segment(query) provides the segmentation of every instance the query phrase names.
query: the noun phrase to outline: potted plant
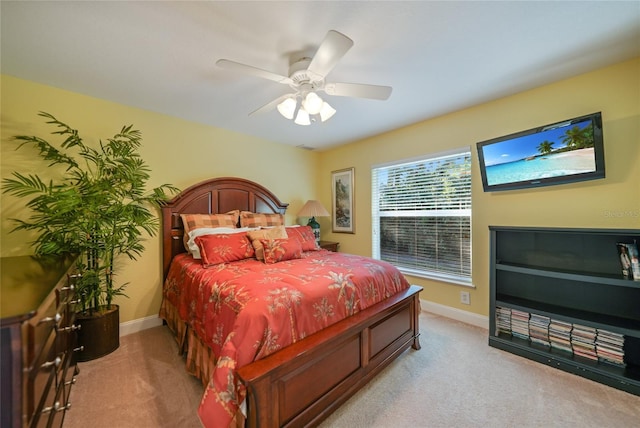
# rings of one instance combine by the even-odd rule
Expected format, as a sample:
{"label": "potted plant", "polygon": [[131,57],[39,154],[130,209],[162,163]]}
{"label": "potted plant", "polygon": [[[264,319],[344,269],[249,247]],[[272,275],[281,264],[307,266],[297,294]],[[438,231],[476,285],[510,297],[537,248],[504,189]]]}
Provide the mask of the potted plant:
{"label": "potted plant", "polygon": [[40,175],[14,172],[12,178],[3,179],[4,192],[19,197],[30,198],[26,205],[32,212],[28,220],[12,219],[17,225],[13,230],[36,231],[37,237],[32,243],[36,256],[69,255],[77,256],[75,282],[77,303],[76,309],[79,343],[84,349],[78,356],[79,361],[87,361],[110,353],[119,346],[119,306],[112,303],[115,296],[124,296],[125,284],[116,284],[117,263],[123,258],[135,260],[144,250],[142,235],[155,236],[159,227],[159,219],[151,210],[169,199],[169,194],[178,190],[167,183],[147,191],[146,186],[150,170],[138,152],[141,142],[141,132],[129,126],[124,126],[118,134],[94,147],[85,144],[77,131],[46,112],[39,112],[47,121],[58,129],[51,134],[59,134],[65,139],[57,146],[37,136],[14,136],[20,148],[24,146],[35,148],[53,176],[47,183]]}

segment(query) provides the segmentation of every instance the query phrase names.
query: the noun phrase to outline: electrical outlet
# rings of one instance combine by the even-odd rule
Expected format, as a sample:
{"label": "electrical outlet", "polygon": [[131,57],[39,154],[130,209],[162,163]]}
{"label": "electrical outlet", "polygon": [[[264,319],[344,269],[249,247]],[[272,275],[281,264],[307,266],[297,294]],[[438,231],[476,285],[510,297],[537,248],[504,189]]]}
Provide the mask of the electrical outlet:
{"label": "electrical outlet", "polygon": [[460,294],[460,301],[462,304],[466,304],[469,305],[470,303],[470,293],[467,291],[461,291]]}

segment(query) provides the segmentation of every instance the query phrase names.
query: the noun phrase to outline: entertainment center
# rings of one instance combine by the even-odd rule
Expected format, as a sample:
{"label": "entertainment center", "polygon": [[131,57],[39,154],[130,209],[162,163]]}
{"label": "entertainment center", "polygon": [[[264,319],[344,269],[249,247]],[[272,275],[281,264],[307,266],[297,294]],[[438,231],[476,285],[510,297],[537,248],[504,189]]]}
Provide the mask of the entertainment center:
{"label": "entertainment center", "polygon": [[640,396],[640,282],[623,278],[616,245],[620,242],[640,242],[640,230],[616,229],[534,228],[490,226],[490,320],[489,345]]}

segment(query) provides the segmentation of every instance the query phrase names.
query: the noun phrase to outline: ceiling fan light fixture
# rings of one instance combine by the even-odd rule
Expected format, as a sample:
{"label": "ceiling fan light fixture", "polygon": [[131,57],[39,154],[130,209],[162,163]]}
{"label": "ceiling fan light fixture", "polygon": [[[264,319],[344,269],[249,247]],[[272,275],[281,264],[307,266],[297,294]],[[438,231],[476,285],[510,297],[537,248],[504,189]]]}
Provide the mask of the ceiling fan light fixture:
{"label": "ceiling fan light fixture", "polygon": [[319,114],[321,110],[324,102],[321,97],[314,92],[309,92],[305,97],[303,103],[302,103],[304,108],[310,115],[314,115]]}
{"label": "ceiling fan light fixture", "polygon": [[322,107],[319,113],[322,122],[324,122],[332,117],[336,112],[337,111],[326,102],[323,102]]}
{"label": "ceiling fan light fixture", "polygon": [[300,108],[297,114],[294,122],[299,125],[310,125],[311,123],[310,119],[309,114],[304,108]]}
{"label": "ceiling fan light fixture", "polygon": [[295,108],[296,110],[297,103],[295,99],[291,97],[289,97],[277,105],[277,109],[281,115],[290,120],[294,118]]}

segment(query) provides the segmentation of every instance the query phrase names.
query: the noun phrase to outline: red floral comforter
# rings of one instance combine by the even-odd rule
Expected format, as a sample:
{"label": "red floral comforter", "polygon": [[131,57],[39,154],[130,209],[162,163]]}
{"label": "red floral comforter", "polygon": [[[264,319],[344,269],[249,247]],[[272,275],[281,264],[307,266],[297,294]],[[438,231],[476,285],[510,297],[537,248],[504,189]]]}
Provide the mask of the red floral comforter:
{"label": "red floral comforter", "polygon": [[215,368],[200,405],[199,414],[205,427],[227,427],[247,394],[235,375],[235,369],[251,363],[407,288],[409,284],[398,270],[386,262],[359,256],[322,250],[303,253],[303,258],[268,264],[251,258],[204,269],[199,261],[186,254],[175,256],[164,286],[164,296],[179,310],[180,316],[211,349],[216,357]]}

